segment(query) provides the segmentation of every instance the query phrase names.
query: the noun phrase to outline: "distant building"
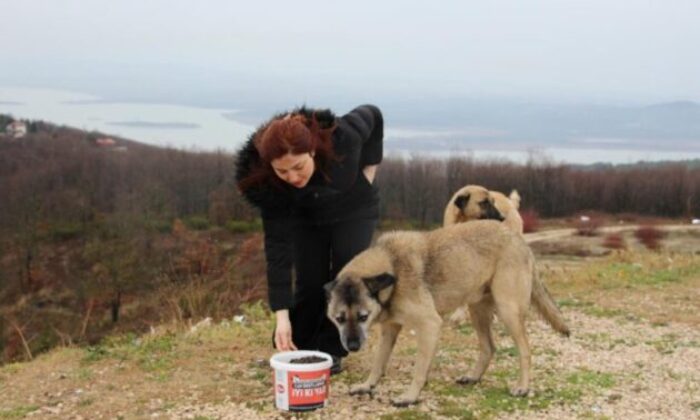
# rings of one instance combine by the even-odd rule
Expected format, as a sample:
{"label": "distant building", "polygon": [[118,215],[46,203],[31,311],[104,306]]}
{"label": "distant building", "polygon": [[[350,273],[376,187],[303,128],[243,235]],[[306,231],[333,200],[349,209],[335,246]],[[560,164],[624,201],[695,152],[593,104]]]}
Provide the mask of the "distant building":
{"label": "distant building", "polygon": [[96,140],[96,145],[100,147],[113,147],[116,145],[116,141],[114,139],[110,138],[99,138],[97,139]]}
{"label": "distant building", "polygon": [[20,121],[14,121],[6,126],[5,131],[8,136],[12,138],[20,138],[24,137],[27,133],[27,126],[24,122]]}

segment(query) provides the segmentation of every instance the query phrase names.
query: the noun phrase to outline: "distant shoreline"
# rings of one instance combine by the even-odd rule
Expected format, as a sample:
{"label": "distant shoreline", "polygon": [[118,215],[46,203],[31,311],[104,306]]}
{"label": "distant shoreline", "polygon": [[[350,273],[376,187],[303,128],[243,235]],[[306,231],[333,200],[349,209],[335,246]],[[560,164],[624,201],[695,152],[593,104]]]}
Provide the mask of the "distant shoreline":
{"label": "distant shoreline", "polygon": [[137,128],[158,129],[197,129],[201,128],[201,125],[193,123],[165,122],[134,121],[114,121],[112,122],[105,122],[106,125],[114,126],[127,127]]}
{"label": "distant shoreline", "polygon": [[[681,161],[700,158],[700,127],[694,122],[700,120],[700,105],[692,102],[676,102],[653,106],[620,108],[580,106],[545,107],[537,104],[504,104],[464,102],[438,103],[430,113],[418,112],[421,108],[382,106],[385,117],[385,155],[442,159],[455,155],[483,159],[509,160],[515,163],[525,163],[533,159],[570,164],[629,164],[641,161]],[[245,142],[256,127],[272,114],[266,114],[260,104],[249,107],[213,108],[166,103],[128,102],[111,100],[78,92],[50,89],[37,89],[0,86],[0,111],[22,119],[41,120],[130,139],[152,145],[205,150],[225,150],[234,152]],[[449,113],[437,112],[441,109],[450,109]]]}

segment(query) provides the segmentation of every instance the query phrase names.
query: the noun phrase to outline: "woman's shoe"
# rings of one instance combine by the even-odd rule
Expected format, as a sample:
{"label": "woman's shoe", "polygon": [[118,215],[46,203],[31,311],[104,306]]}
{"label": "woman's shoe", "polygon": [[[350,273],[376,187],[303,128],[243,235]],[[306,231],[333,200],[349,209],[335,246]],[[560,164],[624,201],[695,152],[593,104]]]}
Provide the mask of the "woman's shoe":
{"label": "woman's shoe", "polygon": [[333,364],[330,369],[330,373],[331,375],[335,375],[340,373],[343,371],[342,364],[342,358],[340,357],[335,356],[331,355]]}

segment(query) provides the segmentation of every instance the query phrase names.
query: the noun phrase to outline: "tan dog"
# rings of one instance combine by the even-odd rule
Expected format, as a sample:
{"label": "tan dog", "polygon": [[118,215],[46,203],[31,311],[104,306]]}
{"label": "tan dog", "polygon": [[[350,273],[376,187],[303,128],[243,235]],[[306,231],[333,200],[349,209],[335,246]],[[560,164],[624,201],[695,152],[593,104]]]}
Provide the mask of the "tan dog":
{"label": "tan dog", "polygon": [[350,389],[352,394],[371,393],[383,374],[398,334],[403,327],[415,330],[418,349],[413,380],[406,392],[392,403],[399,406],[415,403],[426,381],[429,368],[436,350],[442,317],[464,304],[468,305],[480,345],[480,356],[475,366],[468,374],[456,380],[461,384],[472,384],[478,382],[487,368],[496,350],[490,329],[494,314],[498,313],[515,341],[520,359],[520,379],[510,392],[516,396],[528,395],[530,373],[530,351],[525,328],[525,318],[531,301],[554,329],[565,335],[570,334],[557,307],[536,275],[533,255],[523,239],[506,228],[503,224],[492,221],[477,221],[424,232],[395,232],[382,235],[374,246],[359,254],[344,267],[335,280],[326,286],[329,300],[327,315],[338,328],[342,343],[348,351],[358,351],[368,336],[368,328],[375,323],[381,324],[381,340],[368,380]]}
{"label": "tan dog", "polygon": [[479,185],[467,185],[456,192],[449,201],[445,209],[443,223],[443,227],[472,220],[492,219],[501,221],[516,233],[523,234],[523,221],[519,213],[520,197],[517,190],[513,190],[508,197],[498,191],[490,191]]}

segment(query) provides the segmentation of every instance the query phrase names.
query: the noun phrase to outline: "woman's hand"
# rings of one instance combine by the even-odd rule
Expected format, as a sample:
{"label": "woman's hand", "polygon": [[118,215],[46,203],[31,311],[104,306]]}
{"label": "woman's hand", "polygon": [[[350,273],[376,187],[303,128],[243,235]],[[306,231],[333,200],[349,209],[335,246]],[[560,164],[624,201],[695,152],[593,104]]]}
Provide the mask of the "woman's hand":
{"label": "woman's hand", "polygon": [[370,184],[373,184],[374,179],[376,174],[377,166],[379,165],[371,165],[364,167],[362,171],[364,175]]}
{"label": "woman's hand", "polygon": [[286,310],[279,310],[275,312],[276,316],[276,325],[274,339],[276,349],[281,351],[298,350],[292,339],[292,329],[289,317],[289,312]]}

